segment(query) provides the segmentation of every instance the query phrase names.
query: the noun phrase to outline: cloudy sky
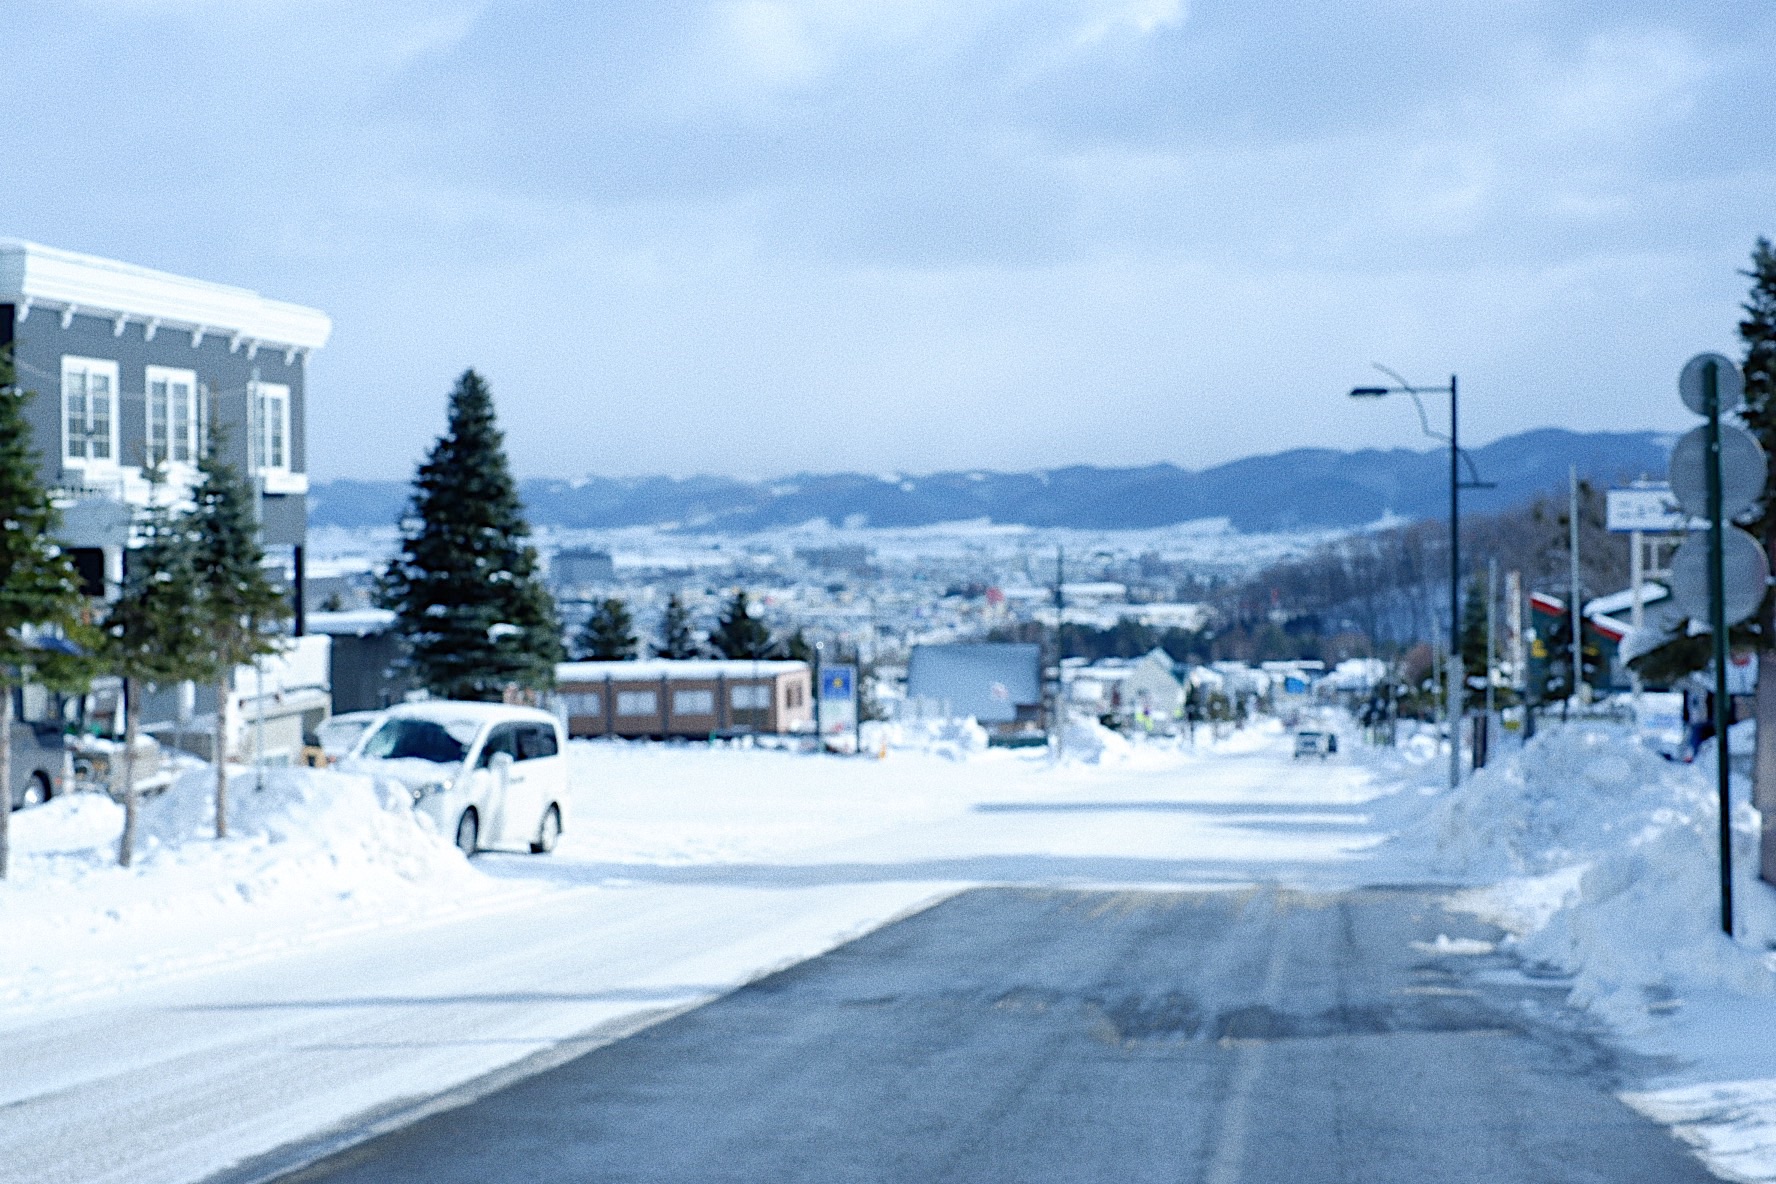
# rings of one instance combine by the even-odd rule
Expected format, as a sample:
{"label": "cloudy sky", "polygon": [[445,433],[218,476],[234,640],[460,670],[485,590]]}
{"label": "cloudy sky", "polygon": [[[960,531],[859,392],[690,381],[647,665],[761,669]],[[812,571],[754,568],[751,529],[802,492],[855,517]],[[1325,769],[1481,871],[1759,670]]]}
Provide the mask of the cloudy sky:
{"label": "cloudy sky", "polygon": [[1344,399],[1380,360],[1427,384],[1461,373],[1465,435],[1478,442],[1534,426],[1681,429],[1674,375],[1691,352],[1731,348],[1744,259],[1755,236],[1776,231],[1775,5],[1517,0],[682,0],[375,0],[10,0],[0,27],[9,101],[0,128],[0,232],[253,288],[327,310],[336,335],[313,360],[309,455],[316,476],[404,477],[439,428],[451,379],[472,364],[492,382],[517,469],[527,475],[885,471],[1172,462],[1194,467],[1287,446],[1423,445],[1409,407]]}

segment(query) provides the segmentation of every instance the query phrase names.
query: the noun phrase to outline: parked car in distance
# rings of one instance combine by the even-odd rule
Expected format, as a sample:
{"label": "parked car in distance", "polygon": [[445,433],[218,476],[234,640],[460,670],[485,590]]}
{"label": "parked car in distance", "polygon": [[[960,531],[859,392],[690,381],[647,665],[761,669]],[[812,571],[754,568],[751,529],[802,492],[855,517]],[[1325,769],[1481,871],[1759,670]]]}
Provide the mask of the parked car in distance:
{"label": "parked car in distance", "polygon": [[342,770],[374,773],[400,781],[412,794],[415,810],[430,818],[441,834],[450,835],[466,855],[482,849],[517,848],[543,854],[553,849],[566,822],[568,794],[564,731],[557,717],[533,708],[474,702],[429,701],[392,707],[339,764]]}
{"label": "parked car in distance", "polygon": [[1337,738],[1335,733],[1304,729],[1296,733],[1293,756],[1297,759],[1307,756],[1317,756],[1322,759],[1337,753]]}
{"label": "parked car in distance", "polygon": [[8,788],[10,807],[14,810],[39,804],[75,788],[73,766],[61,721],[33,700],[49,696],[29,693],[16,687],[7,692],[14,696],[14,719],[11,732],[11,784]]}
{"label": "parked car in distance", "polygon": [[320,724],[316,731],[316,739],[327,764],[331,764],[355,756],[376,725],[384,719],[387,713],[381,710],[371,710],[344,713],[332,716]]}

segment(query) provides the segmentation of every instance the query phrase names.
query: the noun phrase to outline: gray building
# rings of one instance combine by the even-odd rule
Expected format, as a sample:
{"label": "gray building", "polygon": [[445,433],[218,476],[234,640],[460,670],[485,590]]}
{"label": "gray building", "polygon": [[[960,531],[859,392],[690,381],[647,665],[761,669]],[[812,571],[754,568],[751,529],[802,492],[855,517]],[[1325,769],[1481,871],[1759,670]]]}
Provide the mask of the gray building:
{"label": "gray building", "polygon": [[343,611],[319,611],[309,614],[309,629],[330,638],[329,679],[334,713],[382,709],[402,701],[414,685],[403,663],[406,656],[392,611],[374,608]]}
{"label": "gray building", "polygon": [[939,714],[953,718],[972,717],[999,735],[1039,729],[1043,714],[1041,651],[1037,644],[1007,643],[961,643],[915,646],[911,649],[906,694],[909,708],[921,715]]}
{"label": "gray building", "polygon": [[566,548],[555,553],[551,565],[552,582],[559,590],[576,591],[613,582],[615,578],[614,559],[608,551],[581,548]]}
{"label": "gray building", "polygon": [[199,449],[212,420],[222,430],[228,457],[262,493],[263,541],[273,553],[287,547],[295,578],[296,632],[301,633],[307,479],[305,428],[307,359],[328,340],[332,323],[322,312],[262,297],[256,292],[16,240],[0,240],[0,346],[11,345],[20,387],[37,395],[28,408],[34,445],[43,462],[43,476],[64,506],[63,534],[92,595],[102,594],[120,579],[132,508],[146,503],[150,489],[145,473],[160,464],[171,487],[181,491],[195,483]]}

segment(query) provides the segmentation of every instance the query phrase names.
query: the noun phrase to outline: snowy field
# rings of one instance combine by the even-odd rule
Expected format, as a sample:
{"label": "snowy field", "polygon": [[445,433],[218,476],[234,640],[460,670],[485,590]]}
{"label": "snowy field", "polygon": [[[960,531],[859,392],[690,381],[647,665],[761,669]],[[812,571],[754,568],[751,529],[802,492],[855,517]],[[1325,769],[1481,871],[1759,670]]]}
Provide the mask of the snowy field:
{"label": "snowy field", "polygon": [[575,798],[568,832],[553,857],[490,852],[467,862],[384,789],[362,778],[291,771],[237,784],[234,839],[209,840],[208,777],[201,770],[144,808],[142,853],[132,870],[111,865],[120,812],[105,799],[72,796],[15,816],[15,874],[0,890],[0,1120],[0,1181],[192,1181],[220,1171],[375,1113],[392,1125],[424,1111],[423,1099],[458,1086],[471,1093],[622,1035],[961,890],[980,884],[1234,888],[1262,881],[1325,889],[1380,882],[1431,881],[1462,885],[1461,905],[1510,931],[1509,945],[1534,973],[1568,975],[1575,1001],[1671,1069],[1625,1100],[1673,1129],[1728,1179],[1776,1179],[1776,1044],[1760,1036],[1776,1019],[1776,894],[1754,880],[1755,815],[1738,815],[1742,940],[1730,944],[1714,928],[1714,821],[1708,769],[1664,762],[1624,727],[1575,724],[1504,755],[1456,795],[1441,788],[1443,764],[1428,744],[1385,753],[1346,744],[1333,762],[1296,763],[1273,723],[1212,741],[1131,743],[1093,728],[1074,732],[1060,766],[1039,753],[989,750],[964,726],[888,732],[884,759],[823,757],[748,749],[601,743],[572,745]]}

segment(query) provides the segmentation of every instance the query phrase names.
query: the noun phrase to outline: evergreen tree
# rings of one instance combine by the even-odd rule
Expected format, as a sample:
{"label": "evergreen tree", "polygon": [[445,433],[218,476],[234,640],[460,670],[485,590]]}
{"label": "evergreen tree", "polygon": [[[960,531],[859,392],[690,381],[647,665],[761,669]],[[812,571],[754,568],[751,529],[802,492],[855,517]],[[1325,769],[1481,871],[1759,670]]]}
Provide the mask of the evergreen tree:
{"label": "evergreen tree", "polygon": [[[1750,269],[1742,274],[1752,281],[1738,329],[1746,350],[1743,365],[1745,404],[1740,417],[1768,454],[1776,445],[1776,250],[1768,239],[1761,236],[1753,246]],[[1752,798],[1761,810],[1769,811],[1776,802],[1776,599],[1767,594],[1759,612],[1751,621],[1731,631],[1733,640],[1746,648],[1755,648],[1759,654],[1755,715],[1758,720]],[[1768,555],[1776,545],[1776,513],[1767,497],[1746,529],[1763,542]],[[1763,867],[1763,878],[1776,880],[1776,867]],[[1676,660],[1696,664],[1696,655],[1678,655]],[[1776,823],[1776,819],[1766,816],[1766,826]]]}
{"label": "evergreen tree", "polygon": [[1490,662],[1488,652],[1486,589],[1483,581],[1476,579],[1469,583],[1464,600],[1459,650],[1467,687],[1484,689],[1490,671]]}
{"label": "evergreen tree", "polygon": [[710,636],[710,644],[727,659],[757,659],[770,657],[771,640],[768,628],[752,614],[748,594],[742,589],[737,589],[719,619],[717,628]]}
{"label": "evergreen tree", "polygon": [[635,656],[638,640],[634,634],[632,616],[622,600],[610,597],[603,602],[585,624],[578,638],[577,656],[580,660],[601,661],[618,661],[631,659]]}
{"label": "evergreen tree", "polygon": [[125,818],[119,845],[119,863],[127,868],[132,861],[137,818],[135,751],[138,739],[141,692],[145,684],[165,685],[212,676],[215,664],[196,577],[190,522],[170,508],[158,469],[150,472],[150,501],[135,530],[140,544],[127,555],[125,578],[118,598],[109,605],[103,622],[100,655],[105,665],[123,678],[126,722],[122,771]]}
{"label": "evergreen tree", "polygon": [[193,494],[194,506],[190,515],[190,553],[199,601],[200,620],[210,647],[209,675],[215,679],[217,702],[213,749],[216,779],[215,826],[218,839],[227,836],[229,738],[235,668],[280,650],[277,630],[291,614],[288,603],[266,573],[251,489],[237,471],[223,459],[224,440],[212,409],[210,434],[199,462],[200,483]]}
{"label": "evergreen tree", "polygon": [[798,627],[783,643],[781,647],[784,658],[806,662],[812,665],[816,657],[813,643],[808,641],[802,628]]}
{"label": "evergreen tree", "polygon": [[658,656],[670,659],[688,659],[698,657],[700,652],[692,626],[690,615],[679,595],[674,593],[669,598],[663,614],[661,629],[661,643],[657,648]]}
{"label": "evergreen tree", "polygon": [[12,762],[13,696],[28,677],[48,682],[77,682],[83,672],[68,645],[54,645],[54,639],[80,635],[84,602],[72,565],[51,540],[57,517],[47,491],[39,480],[38,457],[30,446],[30,431],[23,409],[31,395],[17,388],[9,349],[0,348],[0,699],[0,879],[6,875],[9,855],[9,823],[12,804]]}
{"label": "evergreen tree", "polygon": [[394,611],[410,648],[409,660],[421,683],[433,694],[444,698],[498,701],[511,689],[543,690],[553,685],[555,664],[564,656],[560,629],[549,593],[538,578],[536,557],[497,426],[490,391],[473,369],[463,373],[451,394],[448,426],[416,473],[409,515],[403,525],[402,553],[387,569],[382,582],[383,602]]}

